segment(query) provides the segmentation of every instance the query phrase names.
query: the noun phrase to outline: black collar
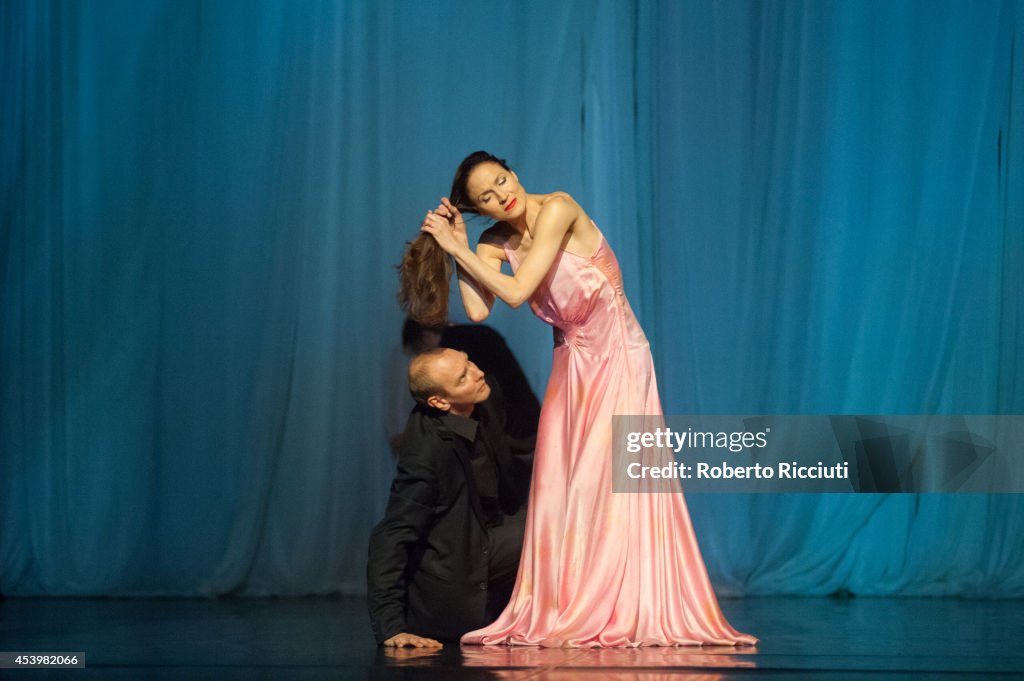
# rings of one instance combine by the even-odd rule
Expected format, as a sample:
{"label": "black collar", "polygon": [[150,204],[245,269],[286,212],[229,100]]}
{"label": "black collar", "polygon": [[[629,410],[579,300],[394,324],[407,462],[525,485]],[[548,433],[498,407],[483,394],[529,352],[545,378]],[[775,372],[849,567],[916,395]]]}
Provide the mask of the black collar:
{"label": "black collar", "polygon": [[478,425],[478,421],[472,418],[458,415],[448,411],[441,416],[441,422],[449,428],[453,432],[470,442],[475,441]]}

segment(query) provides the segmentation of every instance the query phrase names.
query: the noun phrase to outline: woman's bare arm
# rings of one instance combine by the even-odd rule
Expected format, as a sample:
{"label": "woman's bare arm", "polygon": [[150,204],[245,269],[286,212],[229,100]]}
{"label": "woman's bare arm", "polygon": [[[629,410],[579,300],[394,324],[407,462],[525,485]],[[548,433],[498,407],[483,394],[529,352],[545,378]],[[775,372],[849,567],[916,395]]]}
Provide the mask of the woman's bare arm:
{"label": "woman's bare arm", "polygon": [[[460,293],[467,316],[474,322],[480,322],[486,319],[492,310],[495,299],[495,295],[485,287],[480,286],[474,278],[463,268],[461,264],[457,264],[457,274]],[[477,246],[476,254],[480,260],[495,271],[500,272],[501,264],[504,259],[502,249],[482,240]]]}
{"label": "woman's bare arm", "polygon": [[479,286],[486,289],[512,307],[517,307],[530,297],[550,270],[567,233],[580,214],[580,207],[568,196],[555,196],[545,202],[534,225],[533,245],[514,275],[505,275],[467,247],[463,240],[458,239],[447,219],[435,214],[429,215],[421,230],[433,235],[443,249],[454,257],[460,270],[460,287],[463,276],[467,275]]}

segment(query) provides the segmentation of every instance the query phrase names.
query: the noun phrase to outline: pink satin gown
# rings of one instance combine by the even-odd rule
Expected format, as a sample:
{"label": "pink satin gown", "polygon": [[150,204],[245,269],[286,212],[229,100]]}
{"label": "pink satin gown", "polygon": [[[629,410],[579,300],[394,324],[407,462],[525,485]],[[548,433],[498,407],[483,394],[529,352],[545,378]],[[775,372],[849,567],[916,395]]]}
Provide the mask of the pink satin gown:
{"label": "pink satin gown", "polygon": [[[621,274],[616,257],[602,235],[598,249],[589,259],[563,250],[529,302],[536,315],[555,328],[556,344],[551,375],[542,406],[521,562],[511,600],[495,623],[463,636],[463,644],[506,644],[557,647],[598,647],[755,644],[758,639],[735,631],[723,616],[707,576],[679,483],[671,493],[612,493],[612,415],[662,414],[648,342],[624,295]],[[505,246],[513,272],[519,265],[516,254]]]}

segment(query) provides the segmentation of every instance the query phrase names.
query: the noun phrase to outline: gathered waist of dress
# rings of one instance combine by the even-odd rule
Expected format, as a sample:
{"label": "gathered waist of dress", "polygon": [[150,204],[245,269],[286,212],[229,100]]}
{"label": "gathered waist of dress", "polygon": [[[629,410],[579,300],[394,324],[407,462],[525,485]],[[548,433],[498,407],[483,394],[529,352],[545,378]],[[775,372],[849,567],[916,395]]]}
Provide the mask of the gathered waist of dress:
{"label": "gathered waist of dress", "polygon": [[[600,352],[599,348],[618,347],[649,347],[648,340],[642,329],[635,321],[631,324],[627,323],[621,326],[599,330],[585,324],[552,326],[554,348],[569,346],[588,351],[589,353]],[[609,335],[616,337],[614,341]]]}
{"label": "gathered waist of dress", "polygon": [[555,347],[569,344],[575,339],[578,332],[578,327],[572,327],[562,328],[555,326],[553,329],[553,342]]}

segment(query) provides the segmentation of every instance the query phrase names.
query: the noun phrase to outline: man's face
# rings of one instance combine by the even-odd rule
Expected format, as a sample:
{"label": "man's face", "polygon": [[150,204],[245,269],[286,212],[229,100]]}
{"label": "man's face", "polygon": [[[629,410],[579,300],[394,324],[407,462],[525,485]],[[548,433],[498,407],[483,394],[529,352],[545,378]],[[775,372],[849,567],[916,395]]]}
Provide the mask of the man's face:
{"label": "man's face", "polygon": [[470,413],[474,405],[487,399],[490,395],[490,388],[485,380],[485,375],[468,357],[466,353],[450,349],[446,349],[435,358],[429,367],[430,376],[443,394],[429,399],[428,403],[438,408],[451,410],[457,413]]}

